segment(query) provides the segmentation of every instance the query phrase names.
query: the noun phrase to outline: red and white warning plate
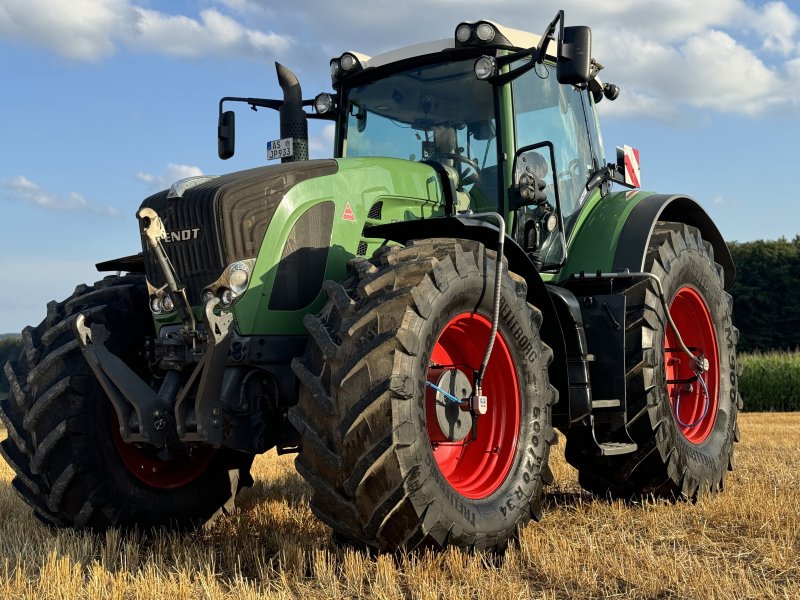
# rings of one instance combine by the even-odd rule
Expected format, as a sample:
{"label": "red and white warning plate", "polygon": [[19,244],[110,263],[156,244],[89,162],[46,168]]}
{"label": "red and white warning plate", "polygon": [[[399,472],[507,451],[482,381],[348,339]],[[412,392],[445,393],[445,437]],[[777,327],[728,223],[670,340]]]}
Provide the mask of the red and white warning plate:
{"label": "red and white warning plate", "polygon": [[621,148],[624,159],[624,175],[625,183],[633,187],[637,188],[641,187],[640,178],[639,150],[626,145]]}

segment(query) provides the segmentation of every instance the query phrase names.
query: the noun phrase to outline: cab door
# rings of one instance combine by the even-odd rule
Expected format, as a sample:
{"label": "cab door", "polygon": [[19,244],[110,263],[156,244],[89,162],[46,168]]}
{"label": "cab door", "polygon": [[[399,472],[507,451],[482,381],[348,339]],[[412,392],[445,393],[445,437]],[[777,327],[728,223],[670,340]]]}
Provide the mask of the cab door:
{"label": "cab door", "polygon": [[511,82],[513,110],[515,155],[513,177],[516,184],[524,173],[534,174],[544,185],[545,198],[529,205],[517,200],[518,207],[514,211],[513,235],[541,270],[557,270],[566,260],[566,235],[586,197],[586,183],[599,166],[593,149],[592,138],[598,138],[594,118],[589,119],[585,107],[587,91],[571,85],[562,85],[557,82],[554,65],[541,64]]}

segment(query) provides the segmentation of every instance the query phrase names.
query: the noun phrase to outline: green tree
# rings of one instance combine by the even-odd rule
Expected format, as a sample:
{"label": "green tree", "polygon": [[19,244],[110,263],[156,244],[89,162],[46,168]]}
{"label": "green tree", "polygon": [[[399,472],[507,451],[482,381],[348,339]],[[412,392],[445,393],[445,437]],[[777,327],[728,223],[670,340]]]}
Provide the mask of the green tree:
{"label": "green tree", "polygon": [[789,241],[783,238],[773,241],[759,241],[729,244],[737,270],[736,279],[729,290],[734,299],[734,320],[740,331],[739,351],[768,350],[793,350],[800,347],[800,235]]}

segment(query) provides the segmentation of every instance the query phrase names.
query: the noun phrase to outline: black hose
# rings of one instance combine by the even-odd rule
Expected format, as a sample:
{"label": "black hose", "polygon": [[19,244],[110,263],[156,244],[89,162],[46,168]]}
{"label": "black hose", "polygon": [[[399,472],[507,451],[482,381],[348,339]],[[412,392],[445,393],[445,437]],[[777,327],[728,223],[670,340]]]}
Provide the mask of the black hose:
{"label": "black hose", "polygon": [[485,354],[475,382],[475,394],[481,396],[481,384],[490,359],[495,341],[499,323],[500,304],[503,270],[503,259],[505,232],[505,221],[501,215],[495,212],[488,212],[486,213],[477,213],[469,216],[476,218],[492,218],[497,220],[499,232],[497,251],[494,294],[491,330],[489,340]]}

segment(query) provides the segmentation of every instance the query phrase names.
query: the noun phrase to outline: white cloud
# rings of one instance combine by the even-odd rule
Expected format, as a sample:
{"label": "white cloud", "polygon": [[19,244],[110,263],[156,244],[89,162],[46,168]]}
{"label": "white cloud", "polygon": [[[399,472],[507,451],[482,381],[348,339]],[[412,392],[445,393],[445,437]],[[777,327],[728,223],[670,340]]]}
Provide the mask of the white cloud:
{"label": "white cloud", "polygon": [[201,10],[199,20],[181,15],[170,15],[149,9],[134,7],[136,18],[132,20],[122,38],[131,46],[145,50],[156,50],[161,53],[188,58],[196,58],[204,56],[237,55],[265,56],[271,53],[281,53],[287,50],[292,43],[289,37],[246,28],[232,18],[221,13],[214,9]]}
{"label": "white cloud", "polygon": [[189,165],[169,163],[160,175],[155,175],[142,172],[138,172],[135,176],[137,180],[148,185],[151,189],[160,190],[168,188],[175,182],[185,178],[204,175],[203,171],[198,167]]}
{"label": "white cloud", "polygon": [[246,27],[215,9],[201,10],[198,18],[176,14],[169,14],[141,6],[130,0],[4,0],[0,11],[0,36],[21,40],[48,48],[67,58],[88,61],[98,61],[113,55],[121,44],[143,51],[190,58],[226,55],[261,57],[285,52],[293,43],[291,37]]}
{"label": "white cloud", "polygon": [[47,47],[68,58],[82,60],[99,60],[115,53],[115,45],[111,37],[121,21],[132,16],[127,0],[73,0],[66,2],[47,0],[3,0],[3,5],[0,9],[0,36],[23,40]]}
{"label": "white cloud", "polygon": [[271,15],[273,12],[267,4],[254,0],[218,0],[218,3],[235,12],[246,15]]}
{"label": "white cloud", "polygon": [[726,33],[718,31],[710,32],[690,38],[680,50],[685,64],[677,66],[693,67],[674,78],[680,83],[682,78],[690,102],[696,106],[709,107],[724,112],[758,113],[769,109],[773,104],[785,101],[781,96],[781,83],[775,72],[767,67],[753,52],[738,43]]}
{"label": "white cloud", "polygon": [[750,21],[754,30],[764,38],[763,49],[787,56],[797,52],[800,47],[797,37],[800,32],[800,18],[784,2],[769,2],[762,7],[760,12],[755,12],[750,17]]}
{"label": "white cloud", "polygon": [[[642,98],[648,99],[655,105],[678,105],[682,104],[724,112],[755,114],[764,112],[777,105],[794,102],[786,91],[779,73],[769,67],[751,50],[743,46],[727,33],[715,30],[691,36],[680,45],[672,46],[632,36],[607,48],[610,62],[623,66],[622,70],[610,71],[609,77],[622,86],[622,93],[616,103],[619,107],[609,110],[613,114],[641,114]],[[629,56],[631,44],[638,49],[634,56]],[[659,111],[654,116],[665,114]]]}
{"label": "white cloud", "polygon": [[723,196],[719,195],[718,195],[714,197],[712,201],[714,205],[718,205],[720,206],[725,204],[725,200]]}
{"label": "white cloud", "polygon": [[331,123],[327,123],[317,132],[309,132],[309,153],[311,158],[330,157],[333,155],[333,151],[335,136],[335,125]]}
{"label": "white cloud", "polygon": [[82,195],[76,192],[71,192],[65,196],[59,195],[44,189],[38,184],[23,176],[18,176],[8,181],[0,180],[0,196],[7,201],[20,201],[47,210],[88,212],[106,216],[119,216],[118,210],[112,206],[90,202]]}
{"label": "white cloud", "polygon": [[680,118],[681,113],[678,107],[660,96],[652,95],[654,92],[626,89],[625,93],[621,95],[616,101],[611,102],[603,100],[598,106],[598,112],[603,118],[607,117],[644,118],[667,122],[673,122]]}

